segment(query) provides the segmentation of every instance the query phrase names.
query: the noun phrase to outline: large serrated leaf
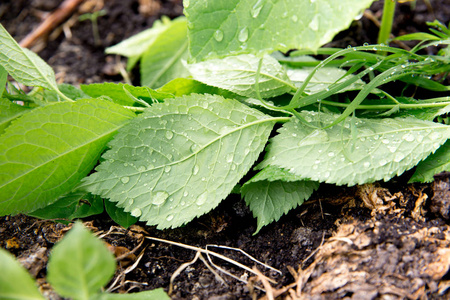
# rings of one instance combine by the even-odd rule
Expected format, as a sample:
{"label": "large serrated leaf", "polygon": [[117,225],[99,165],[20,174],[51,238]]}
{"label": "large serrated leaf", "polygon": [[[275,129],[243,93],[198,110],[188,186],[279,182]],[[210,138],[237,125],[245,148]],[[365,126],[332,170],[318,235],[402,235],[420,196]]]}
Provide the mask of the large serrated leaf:
{"label": "large serrated leaf", "polygon": [[157,225],[159,229],[180,226],[209,211],[228,195],[236,184],[249,169],[262,150],[276,120],[246,106],[235,100],[225,99],[219,96],[192,94],[194,95],[171,99],[164,103],[154,105],[123,128],[110,144],[111,148],[103,157],[105,161],[96,168],[97,172],[88,177],[84,189],[107,198],[148,224]]}
{"label": "large serrated leaf", "polygon": [[96,299],[94,297],[109,280],[113,276],[115,268],[115,261],[112,254],[103,242],[95,237],[80,223],[76,223],[66,236],[52,250],[48,265],[48,280],[54,289],[61,295],[68,298],[77,299]]}
{"label": "large serrated leaf", "polygon": [[309,112],[302,112],[303,118],[311,124],[306,125],[295,119],[287,123],[279,130],[279,134],[271,140],[266,158],[260,167],[272,165],[287,169],[291,172],[304,178],[322,182],[351,185],[367,183],[382,179],[386,181],[396,175],[400,175],[406,170],[410,169],[440,147],[450,136],[450,127],[448,126],[412,118],[370,119],[347,118],[342,122],[330,128],[321,129],[333,123],[339,115]]}
{"label": "large serrated leaf", "polygon": [[116,104],[107,101],[95,99],[87,99],[74,102],[61,102],[34,109],[13,122],[0,137],[0,215],[12,214],[32,211],[54,202],[60,196],[68,192],[78,184],[81,179],[87,175],[96,163],[106,144],[120,127],[134,117],[133,113]]}
{"label": "large serrated leaf", "polygon": [[[221,88],[243,96],[256,98],[257,94],[255,91],[256,75],[261,58],[255,56],[251,54],[242,54],[244,55],[232,56],[221,59],[213,59],[203,62],[187,65],[194,79],[209,85]],[[288,92],[296,88],[290,81],[284,69],[275,58],[265,55],[263,59],[260,72],[259,81],[259,86],[261,97],[265,98],[274,97]]]}
{"label": "large serrated leaf", "polygon": [[153,44],[143,53],[140,66],[141,74],[141,84],[153,88],[158,88],[173,79],[188,76],[189,73],[181,61],[188,59],[188,49],[187,30],[186,19],[182,18],[177,22],[172,22],[172,25],[162,34],[158,36]]}
{"label": "large serrated leaf", "polygon": [[0,299],[8,299],[15,300],[13,299],[41,300],[45,299],[39,292],[29,273],[14,259],[13,255],[9,254],[6,250],[0,248]]}
{"label": "large serrated leaf", "polygon": [[261,0],[199,0],[195,1],[184,0],[185,14],[188,18],[188,23],[190,44],[189,48],[193,61],[222,57],[230,54],[253,53],[253,54],[268,53],[278,50],[285,52],[291,49],[316,49],[325,43],[330,41],[336,33],[348,27],[352,21],[360,12],[371,4],[374,0],[281,0],[277,1]]}
{"label": "large serrated leaf", "polygon": [[29,86],[37,86],[57,91],[58,89],[54,73],[50,66],[45,63],[41,58],[31,51],[25,48],[21,48],[13,38],[9,34],[4,27],[0,23],[0,65],[17,81]]}
{"label": "large serrated leaf", "polygon": [[255,234],[259,232],[262,227],[274,221],[278,221],[282,215],[287,213],[292,209],[303,203],[319,186],[318,182],[302,180],[302,178],[283,169],[272,166],[268,166],[243,185],[241,189],[242,194],[254,215],[257,219],[257,228]]}

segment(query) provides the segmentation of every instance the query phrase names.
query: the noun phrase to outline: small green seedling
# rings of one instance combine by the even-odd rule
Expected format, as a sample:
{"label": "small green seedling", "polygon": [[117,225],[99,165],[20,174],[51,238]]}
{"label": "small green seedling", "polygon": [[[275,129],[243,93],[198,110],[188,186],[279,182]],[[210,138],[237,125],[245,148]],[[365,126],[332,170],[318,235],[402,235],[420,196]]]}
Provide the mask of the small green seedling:
{"label": "small green seedling", "polygon": [[[47,280],[58,294],[64,297],[76,300],[102,299],[145,300],[154,300],[170,299],[164,291],[160,289],[131,294],[112,294],[101,291],[115,273],[115,260],[112,254],[102,242],[91,234],[81,223],[76,223],[66,236],[52,250],[47,268]],[[0,299],[45,299],[39,292],[34,281],[24,268],[5,250],[0,249],[0,266],[2,271],[0,275]]]}
{"label": "small green seedling", "polygon": [[101,10],[91,13],[86,13],[82,15],[78,16],[80,21],[90,20],[92,24],[92,32],[94,37],[94,41],[97,46],[101,45],[101,41],[99,32],[98,27],[98,18],[107,14],[106,10]]}

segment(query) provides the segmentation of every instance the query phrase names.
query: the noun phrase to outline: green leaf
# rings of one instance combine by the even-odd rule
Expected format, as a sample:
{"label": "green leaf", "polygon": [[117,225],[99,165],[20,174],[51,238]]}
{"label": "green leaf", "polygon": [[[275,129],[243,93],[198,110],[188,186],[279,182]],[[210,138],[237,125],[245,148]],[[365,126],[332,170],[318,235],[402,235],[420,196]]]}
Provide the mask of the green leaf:
{"label": "green leaf", "polygon": [[0,247],[0,299],[9,300],[21,300],[25,299],[34,300],[43,300],[45,299],[39,292],[37,287],[29,273],[14,259],[14,257],[5,250]]}
{"label": "green leaf", "polygon": [[302,112],[301,116],[310,124],[306,125],[295,119],[287,123],[279,130],[279,134],[271,140],[265,160],[260,167],[272,165],[284,168],[295,174],[307,179],[341,185],[345,184],[349,185],[362,184],[382,179],[386,181],[396,175],[400,175],[406,170],[410,169],[440,147],[450,136],[450,127],[448,126],[412,118],[372,119],[347,118],[342,122],[330,128],[320,129],[333,123],[339,115],[309,112]]}
{"label": "green leaf", "polygon": [[255,234],[259,232],[262,227],[274,221],[278,221],[282,215],[287,213],[298,206],[308,199],[319,186],[319,182],[301,180],[301,177],[288,172],[286,170],[271,166],[268,166],[243,185],[241,190],[246,202],[253,214],[257,219],[257,228]]}
{"label": "green leaf", "polygon": [[140,292],[138,293],[118,294],[114,294],[104,293],[100,295],[99,294],[99,299],[102,300],[170,300],[170,297],[166,294],[162,288],[158,288],[153,290]]}
{"label": "green leaf", "polygon": [[[328,67],[324,67],[319,69],[318,69],[309,82],[304,91],[307,94],[312,94],[320,92],[329,88],[333,84],[338,82],[342,82],[355,76],[351,74],[344,77],[347,71],[338,68]],[[287,74],[290,79],[295,85],[297,87],[301,87],[305,80],[310,74],[314,68],[308,68],[296,69],[287,67]],[[362,80],[358,79],[355,83],[349,85],[338,92],[340,93],[351,90],[357,90],[361,89],[365,84]]]}
{"label": "green leaf", "polygon": [[85,184],[88,191],[109,199],[125,210],[148,224],[157,225],[160,229],[180,226],[209,211],[228,195],[236,184],[249,169],[265,145],[276,118],[271,118],[234,100],[223,98],[219,96],[194,94],[180,98],[168,99],[165,103],[155,104],[123,128],[110,144],[111,149],[104,154],[104,161],[96,168],[97,172],[88,177]]}
{"label": "green leaf", "polygon": [[90,216],[99,214],[104,211],[104,206],[103,201],[100,197],[91,195],[85,192],[75,191],[61,197],[55,202],[43,208],[34,211],[26,214],[34,217],[44,219],[71,220],[79,218],[84,218]]}
{"label": "green leaf", "polygon": [[0,215],[28,212],[41,208],[55,201],[60,196],[72,190],[91,170],[97,162],[98,158],[108,142],[120,127],[134,117],[133,113],[126,109],[111,102],[97,99],[86,99],[73,102],[60,102],[37,108],[24,115],[7,128],[4,134],[0,138]]}
{"label": "green leaf", "polygon": [[240,96],[231,92],[215,87],[210,86],[195,80],[186,78],[176,78],[163,86],[156,91],[163,93],[169,93],[174,95],[178,97],[195,93],[200,94],[216,94],[222,96],[226,98],[238,99]]}
{"label": "green leaf", "polygon": [[[257,95],[255,91],[256,75],[258,69],[258,65],[261,59],[251,54],[245,54],[243,55],[227,57],[223,59],[213,59],[203,62],[187,65],[194,79],[209,85],[221,88],[243,96],[256,98]],[[276,59],[266,55],[263,58],[259,79],[259,85],[261,97],[264,98],[274,97],[289,92],[295,88],[288,78],[284,69]]]}
{"label": "green leaf", "polygon": [[127,228],[132,225],[136,223],[138,219],[130,215],[131,214],[126,212],[121,208],[117,207],[115,204],[110,201],[105,201],[104,203],[106,211],[113,221],[125,228]]}
{"label": "green leaf", "polygon": [[1,66],[0,67],[0,98],[2,97],[3,93],[5,90],[6,85],[7,81],[8,74],[6,70]]}
{"label": "green leaf", "polygon": [[163,92],[158,92],[151,89],[147,87],[137,87],[126,84],[120,83],[98,83],[94,84],[86,85],[81,85],[82,91],[91,97],[96,98],[104,96],[108,97],[118,104],[122,105],[133,106],[136,102],[130,95],[136,98],[144,101],[149,104],[153,103],[155,99],[159,101],[163,101],[164,99],[174,97],[171,94]]}
{"label": "green leaf", "polygon": [[429,156],[423,161],[419,163],[416,169],[409,182],[430,182],[434,181],[434,175],[444,171],[450,171],[450,142],[447,142],[443,145],[434,153]]}
{"label": "green leaf", "polygon": [[183,22],[184,17],[176,19],[172,21],[166,17],[162,17],[163,19],[155,21],[152,28],[148,29],[137,34],[123,41],[118,44],[111,47],[106,48],[105,53],[110,54],[116,54],[121,55],[127,57],[140,57],[147,49],[153,45],[159,36],[164,34],[165,31],[171,27],[173,23],[176,23],[181,21]]}
{"label": "green leaf", "polygon": [[186,19],[185,18],[181,18],[176,21],[162,34],[157,37],[152,45],[142,55],[140,68],[141,70],[141,84],[153,88],[158,88],[173,79],[188,76],[189,73],[181,61],[188,58],[187,45],[188,47]]}
{"label": "green leaf", "polygon": [[98,292],[110,280],[114,273],[115,269],[115,260],[112,254],[107,248],[102,241],[93,236],[82,224],[77,222],[61,241],[52,250],[47,268],[48,272],[47,279],[54,289],[61,295],[65,297],[79,299],[87,299]]}
{"label": "green leaf", "polygon": [[31,51],[25,48],[21,48],[0,23],[0,65],[17,81],[29,86],[37,86],[52,90],[59,91],[55,78],[55,75],[51,67],[44,62],[41,58]]}
{"label": "green leaf", "polygon": [[12,121],[30,110],[31,109],[16,104],[4,98],[0,98],[0,134],[2,134],[6,128],[10,125],[11,121]]}
{"label": "green leaf", "polygon": [[225,1],[217,0],[213,1],[202,0],[194,1],[184,0],[185,14],[188,18],[189,37],[190,41],[189,50],[194,61],[223,57],[230,54],[253,53],[251,54],[270,53],[277,50],[285,52],[291,49],[315,49],[332,40],[335,34],[348,27],[357,15],[371,4],[374,0],[343,0],[339,1],[331,0],[282,0],[278,1],[258,0],[233,0]]}

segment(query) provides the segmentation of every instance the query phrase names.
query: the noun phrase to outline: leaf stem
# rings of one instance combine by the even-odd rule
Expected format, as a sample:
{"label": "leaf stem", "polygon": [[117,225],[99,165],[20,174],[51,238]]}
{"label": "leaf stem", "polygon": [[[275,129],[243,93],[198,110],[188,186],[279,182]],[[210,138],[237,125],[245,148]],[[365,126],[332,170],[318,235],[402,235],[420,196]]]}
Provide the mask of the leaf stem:
{"label": "leaf stem", "polygon": [[378,44],[388,44],[388,40],[389,40],[392,28],[393,20],[395,12],[396,0],[385,0],[384,2],[382,20],[380,29],[378,37]]}

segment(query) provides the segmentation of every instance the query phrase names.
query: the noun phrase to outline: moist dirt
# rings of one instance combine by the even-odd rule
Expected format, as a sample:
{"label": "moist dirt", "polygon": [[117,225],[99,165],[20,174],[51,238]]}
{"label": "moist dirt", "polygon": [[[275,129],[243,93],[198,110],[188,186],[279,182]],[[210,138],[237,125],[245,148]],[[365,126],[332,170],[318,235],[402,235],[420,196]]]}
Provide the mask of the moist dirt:
{"label": "moist dirt", "polygon": [[[181,228],[161,231],[141,223],[125,229],[113,223],[105,213],[82,220],[88,227],[106,242],[117,258],[118,268],[114,277],[106,288],[111,292],[130,293],[162,287],[167,291],[171,290],[171,299],[272,299],[262,289],[281,299],[450,299],[450,226],[450,175],[441,173],[432,184],[407,184],[408,174],[387,182],[354,187],[339,187],[324,184],[308,201],[275,223],[265,227],[255,236],[256,221],[239,196],[231,195],[214,210]],[[181,1],[137,0],[86,0],[47,35],[37,41],[30,47],[54,68],[58,81],[75,84],[111,81],[118,82],[124,80],[119,71],[125,66],[125,59],[104,54],[104,49],[150,27],[152,23],[163,15],[173,18],[183,13]],[[47,259],[52,247],[70,229],[70,225],[18,215],[0,218],[0,246],[15,255],[36,279],[43,294],[49,299],[59,299],[45,280]],[[20,42],[51,13],[56,10],[61,1],[51,0],[8,0],[0,2],[0,22]],[[446,24],[450,22],[450,3],[446,0],[418,0],[414,3],[398,4],[393,31],[394,35],[428,30],[425,22],[437,19]],[[382,1],[376,1],[360,20],[355,20],[347,31],[340,33],[329,46],[342,47],[376,43],[377,26],[376,21],[382,14]],[[200,258],[181,269],[184,264],[193,260],[198,252],[205,249],[219,253],[252,269],[256,266],[258,275],[212,256],[202,255],[209,267]],[[102,9],[107,13],[98,18],[99,42],[94,39],[91,22],[78,20],[79,15]],[[152,237],[187,245],[196,249],[154,240]],[[234,248],[243,250],[263,264],[258,264]],[[130,77],[135,84],[139,84],[138,72],[133,72]]]}

